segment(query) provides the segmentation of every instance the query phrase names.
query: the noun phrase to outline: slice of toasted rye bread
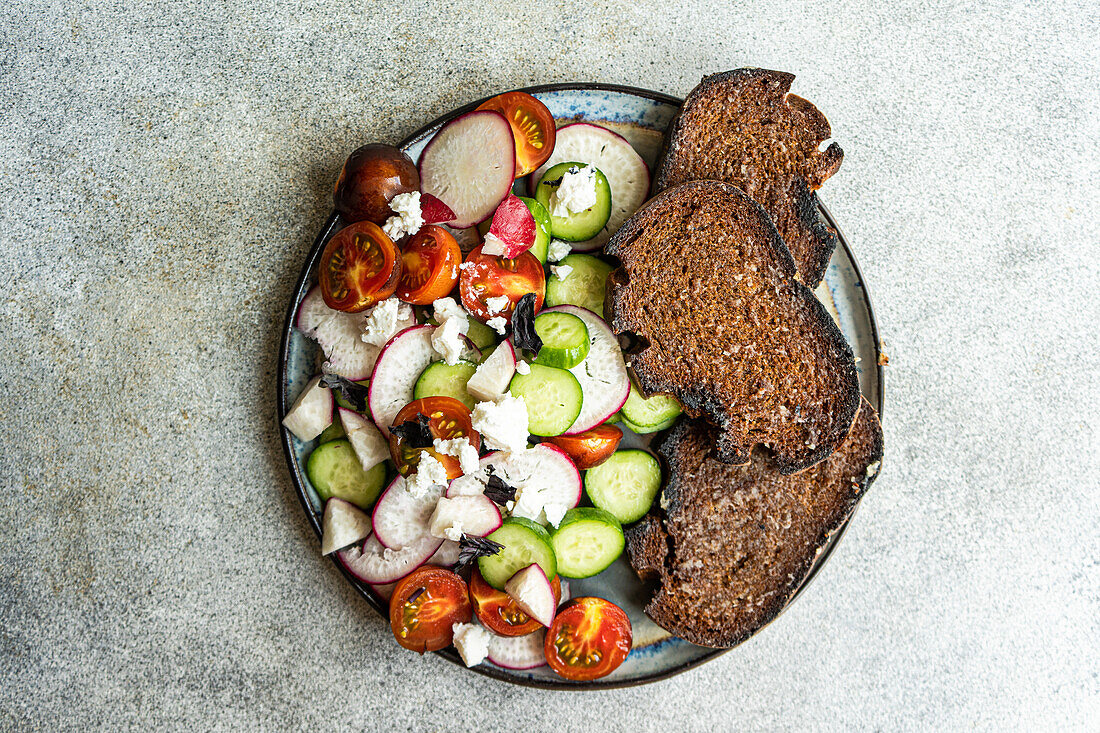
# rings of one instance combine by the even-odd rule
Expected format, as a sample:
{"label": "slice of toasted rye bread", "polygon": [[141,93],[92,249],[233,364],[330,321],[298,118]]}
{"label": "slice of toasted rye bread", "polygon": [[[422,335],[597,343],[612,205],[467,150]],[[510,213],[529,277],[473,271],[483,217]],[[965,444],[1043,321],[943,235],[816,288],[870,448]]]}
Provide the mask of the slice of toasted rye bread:
{"label": "slice of toasted rye bread", "polygon": [[749,68],[707,76],[689,95],[666,137],[666,146],[656,178],[655,192],[695,179],[713,179],[735,184],[764,206],[791,251],[803,281],[812,288],[821,281],[838,238],[821,215],[815,191],[839,168],[844,154],[835,141],[822,152],[818,146],[830,137],[830,125],[822,113],[807,100],[789,93],[794,74]]}
{"label": "slice of toasted rye bread", "polygon": [[796,280],[793,259],[764,210],[737,187],[714,181],[694,181],[664,192],[641,208],[609,241],[605,252],[618,258],[622,265],[609,276],[605,310],[609,324],[620,336],[635,338],[642,349],[628,359],[635,377],[645,394],[668,393],[680,400],[690,417],[707,416],[720,427],[718,459],[732,463],[746,463],[754,444],[769,447],[781,472],[792,473],[817,463],[834,451],[849,431],[859,405],[859,382],[852,352],[839,329],[812,291]]}
{"label": "slice of toasted rye bread", "polygon": [[626,530],[629,559],[640,576],[660,584],[644,612],[659,626],[692,643],[714,647],[729,647],[740,643],[774,618],[798,589],[827,540],[848,517],[877,474],[882,456],[882,431],[874,408],[864,400],[856,421],[844,444],[827,460],[801,473],[784,477],[764,451],[755,451],[748,466],[733,466],[713,460],[714,428],[701,421],[686,421],[677,426],[657,448],[670,465],[670,481],[662,495],[660,507]]}

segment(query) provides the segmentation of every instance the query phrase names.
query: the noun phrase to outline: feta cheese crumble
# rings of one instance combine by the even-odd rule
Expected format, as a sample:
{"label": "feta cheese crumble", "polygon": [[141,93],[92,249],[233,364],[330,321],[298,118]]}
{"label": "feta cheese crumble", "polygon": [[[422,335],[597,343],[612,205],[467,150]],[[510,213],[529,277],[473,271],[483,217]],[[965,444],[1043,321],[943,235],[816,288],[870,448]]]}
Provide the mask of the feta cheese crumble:
{"label": "feta cheese crumble", "polygon": [[406,234],[412,235],[419,231],[424,224],[420,201],[421,195],[418,190],[410,193],[400,194],[393,197],[389,204],[390,208],[396,215],[391,217],[383,224],[382,229],[390,239],[395,241]]}
{"label": "feta cheese crumble", "polygon": [[551,274],[561,280],[563,280],[571,274],[574,268],[568,265],[550,265]]}
{"label": "feta cheese crumble", "polygon": [[454,299],[449,297],[436,300],[433,304],[435,320],[440,324],[434,330],[431,337],[431,343],[434,350],[441,355],[447,365],[454,365],[460,360],[466,346],[462,336],[468,332],[469,326],[468,314]]}
{"label": "feta cheese crumble", "polygon": [[446,486],[448,482],[447,470],[439,460],[429,453],[422,451],[417,467],[417,471],[406,479],[406,488],[416,497],[424,497],[433,486]]}
{"label": "feta cheese crumble", "polygon": [[515,370],[518,374],[525,375],[530,374],[531,370],[530,365],[526,362],[521,360],[517,361]]}
{"label": "feta cheese crumble", "polygon": [[572,167],[564,174],[558,187],[550,196],[549,205],[549,212],[553,217],[566,218],[571,214],[581,212],[595,205],[597,198],[596,187],[597,183],[596,170],[592,165]]}
{"label": "feta cheese crumble", "polygon": [[497,256],[503,256],[505,252],[505,242],[491,233],[486,233],[482,245],[482,254]]}
{"label": "feta cheese crumble", "polygon": [[548,248],[548,260],[555,262],[560,261],[571,252],[572,246],[570,243],[562,240],[552,239]]}
{"label": "feta cheese crumble", "polygon": [[507,452],[516,452],[526,450],[529,432],[527,407],[523,399],[506,393],[496,402],[480,402],[476,404],[471,416],[473,429],[480,433],[486,447]]}
{"label": "feta cheese crumble", "polygon": [[456,649],[468,667],[473,667],[485,660],[488,654],[490,635],[488,631],[476,623],[454,623],[453,628],[453,642]]}
{"label": "feta cheese crumble", "polygon": [[507,320],[500,316],[495,316],[489,319],[485,324],[492,328],[499,334],[503,336],[506,332],[506,329],[508,324]]}
{"label": "feta cheese crumble", "polygon": [[377,346],[383,346],[400,330],[412,324],[415,316],[411,305],[400,301],[397,297],[391,297],[376,304],[370,311],[365,323],[364,330],[361,337],[364,342]]}
{"label": "feta cheese crumble", "polygon": [[433,444],[436,451],[441,454],[458,458],[463,475],[468,475],[479,471],[479,452],[466,438],[443,439],[435,438]]}
{"label": "feta cheese crumble", "polygon": [[509,296],[505,295],[498,296],[487,298],[485,302],[490,315],[493,315],[501,313],[506,309],[510,302]]}
{"label": "feta cheese crumble", "polygon": [[518,486],[514,505],[511,509],[512,516],[524,518],[540,523],[547,521],[555,527],[559,526],[569,507],[563,504],[545,501],[550,493],[532,485],[533,486]]}

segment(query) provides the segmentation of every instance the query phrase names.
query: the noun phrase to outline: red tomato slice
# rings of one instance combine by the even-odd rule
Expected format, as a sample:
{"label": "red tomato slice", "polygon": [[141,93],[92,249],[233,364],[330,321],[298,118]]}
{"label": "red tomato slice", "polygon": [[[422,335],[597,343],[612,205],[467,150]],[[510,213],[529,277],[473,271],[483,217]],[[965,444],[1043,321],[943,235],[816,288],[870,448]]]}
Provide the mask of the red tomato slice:
{"label": "red tomato slice", "polygon": [[573,435],[562,435],[548,438],[549,442],[561,448],[574,462],[579,470],[586,470],[604,462],[614,453],[622,438],[623,434],[621,430],[613,425],[603,424],[583,432]]}
{"label": "red tomato slice", "polygon": [[625,660],[632,647],[632,630],[628,617],[620,607],[604,599],[593,597],[579,597],[568,602],[562,606],[547,632],[544,645],[545,658],[552,669],[566,679],[581,681],[593,680],[610,674]]}
{"label": "red tomato slice", "polygon": [[411,304],[428,305],[450,293],[458,279],[462,255],[458,243],[452,235],[440,226],[428,225],[422,227],[405,245],[401,258],[402,265],[400,279],[395,293],[401,300]]}
{"label": "red tomato slice", "polygon": [[369,221],[359,221],[341,230],[326,244],[319,263],[319,279],[324,301],[331,308],[347,312],[359,312],[391,296],[397,287],[401,269],[396,247],[380,227]]}
{"label": "red tomato slice", "polygon": [[468,623],[471,618],[471,609],[466,585],[462,578],[449,570],[433,566],[423,566],[401,580],[393,590],[389,608],[391,629],[398,643],[405,648],[422,653],[442,649],[453,643],[453,623]]}
{"label": "red tomato slice", "polygon": [[547,107],[539,100],[527,93],[515,91],[498,95],[481,104],[477,109],[482,110],[493,110],[501,113],[511,125],[516,145],[516,177],[526,175],[545,163],[552,153],[556,138],[556,131],[554,119]]}
{"label": "red tomato slice", "polygon": [[[448,439],[466,437],[475,449],[480,449],[480,436],[472,427],[470,411],[457,399],[444,396],[434,396],[415,400],[401,409],[395,417],[391,427],[416,419],[417,414],[423,414],[429,418],[429,430],[433,438]],[[404,438],[391,432],[389,438],[390,453],[399,473],[405,476],[415,472],[422,452],[427,452],[441,462],[447,470],[448,478],[453,479],[462,476],[459,459],[454,456],[441,454],[432,447],[416,447],[408,445]]]}
{"label": "red tomato slice", "polygon": [[[505,593],[491,587],[484,579],[475,567],[472,572],[469,584],[470,599],[474,613],[480,622],[491,631],[499,635],[511,637],[525,636],[538,630],[542,626],[521,610],[512,598]],[[551,582],[556,604],[561,599],[561,581],[556,575]]]}
{"label": "red tomato slice", "polygon": [[[482,254],[482,247],[478,246],[469,253],[460,271],[460,293],[463,304],[469,312],[484,322],[501,315],[509,324],[516,304],[527,292],[536,294],[535,311],[541,310],[545,292],[545,274],[542,265],[534,255],[526,251],[513,259]],[[498,312],[490,312],[487,300],[503,295],[507,296],[509,301],[505,307]]]}

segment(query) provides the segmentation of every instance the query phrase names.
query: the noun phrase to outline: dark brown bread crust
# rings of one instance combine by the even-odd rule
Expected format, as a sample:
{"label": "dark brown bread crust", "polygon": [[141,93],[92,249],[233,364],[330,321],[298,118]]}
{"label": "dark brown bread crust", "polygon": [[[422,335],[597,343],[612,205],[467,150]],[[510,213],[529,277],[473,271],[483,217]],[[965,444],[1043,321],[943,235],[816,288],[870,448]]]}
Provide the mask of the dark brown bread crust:
{"label": "dark brown bread crust", "polygon": [[701,421],[686,421],[675,427],[657,449],[670,465],[670,481],[661,498],[660,507],[626,530],[628,556],[641,578],[656,581],[659,586],[644,612],[658,625],[692,643],[714,647],[730,647],[742,642],[774,618],[784,607],[806,577],[822,547],[853,510],[878,473],[883,448],[881,427],[873,407],[864,400],[856,421],[844,444],[828,460],[797,474],[784,477],[764,451],[755,451],[748,466],[732,466],[713,459],[714,428]]}
{"label": "dark brown bread crust", "polygon": [[744,190],[768,212],[795,259],[801,279],[812,288],[821,281],[837,241],[836,233],[821,216],[815,191],[840,167],[844,153],[835,141],[821,152],[818,145],[831,136],[829,123],[822,113],[807,100],[789,93],[794,74],[760,69],[739,69],[705,77],[687,97],[680,113],[670,126],[653,191],[658,192],[693,179],[714,179],[733,184]]}
{"label": "dark brown bread crust", "polygon": [[641,208],[610,240],[605,250],[622,264],[609,278],[605,312],[615,333],[634,336],[643,349],[630,357],[631,369],[645,394],[674,394],[691,417],[706,416],[720,427],[718,459],[732,463],[746,463],[754,444],[769,447],[781,472],[791,473],[813,465],[832,453],[847,435],[859,405],[858,377],[851,349],[828,313],[810,290],[795,280],[794,262],[764,210],[737,187],[715,181],[694,181],[664,192]]}

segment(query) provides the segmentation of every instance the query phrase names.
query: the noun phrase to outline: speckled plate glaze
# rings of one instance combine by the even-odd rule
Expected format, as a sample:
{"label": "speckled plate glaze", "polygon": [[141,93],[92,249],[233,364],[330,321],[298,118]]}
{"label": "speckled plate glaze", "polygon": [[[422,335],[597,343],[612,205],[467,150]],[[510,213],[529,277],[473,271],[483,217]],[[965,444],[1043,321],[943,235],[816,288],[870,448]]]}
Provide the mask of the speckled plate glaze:
{"label": "speckled plate glaze", "polygon": [[[485,662],[472,670],[487,676],[517,684],[558,689],[593,689],[623,687],[655,681],[683,672],[728,651],[697,646],[673,637],[650,621],[642,611],[649,594],[623,557],[598,577],[571,583],[574,595],[597,595],[623,606],[633,623],[634,648],[622,666],[606,678],[582,684],[561,679],[546,667],[523,671],[501,669]],[[594,84],[561,84],[524,89],[545,103],[559,123],[582,120],[600,123],[627,138],[653,169],[667,127],[683,101],[664,94],[628,87]],[[878,335],[869,294],[843,233],[817,294],[833,314],[855,352],[863,394],[882,412],[883,387]],[[324,225],[304,266],[288,310],[282,342],[278,388],[280,420],[311,376],[318,372],[321,359],[316,345],[292,328],[298,304],[316,280],[315,264],[326,242],[343,224],[334,213]],[[286,430],[282,431],[287,464],[309,522],[320,537],[321,502],[305,476],[304,464],[315,442],[300,442]],[[439,118],[400,143],[416,161],[425,145],[444,123],[476,107],[481,99]],[[803,592],[824,564],[846,531],[846,522],[822,551],[792,602]],[[334,559],[333,563],[376,611],[388,619],[387,605],[348,573]],[[450,649],[437,653],[449,661],[463,665],[456,653]],[[631,443],[643,446],[646,442],[632,436]],[[827,220],[836,227],[830,213],[822,207]],[[406,653],[395,645],[394,653]]]}

